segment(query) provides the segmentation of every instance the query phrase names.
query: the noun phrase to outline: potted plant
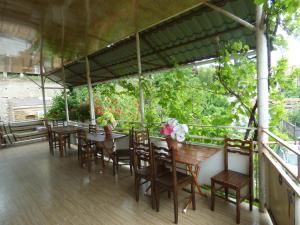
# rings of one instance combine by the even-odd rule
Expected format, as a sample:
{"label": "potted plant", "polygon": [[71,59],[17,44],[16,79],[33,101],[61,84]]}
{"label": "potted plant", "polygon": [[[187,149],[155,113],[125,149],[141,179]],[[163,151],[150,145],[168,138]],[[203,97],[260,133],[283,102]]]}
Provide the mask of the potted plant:
{"label": "potted plant", "polygon": [[188,126],[185,124],[181,124],[175,119],[171,118],[166,121],[168,122],[163,123],[161,129],[160,128],[160,133],[166,136],[166,140],[169,148],[174,147],[172,148],[176,148],[178,142],[182,142],[185,140],[185,136],[188,132]]}
{"label": "potted plant", "polygon": [[108,136],[112,134],[112,130],[116,127],[117,123],[115,119],[113,114],[110,112],[106,112],[102,114],[102,115],[97,118],[97,124],[101,126],[103,126],[105,134],[106,135]]}

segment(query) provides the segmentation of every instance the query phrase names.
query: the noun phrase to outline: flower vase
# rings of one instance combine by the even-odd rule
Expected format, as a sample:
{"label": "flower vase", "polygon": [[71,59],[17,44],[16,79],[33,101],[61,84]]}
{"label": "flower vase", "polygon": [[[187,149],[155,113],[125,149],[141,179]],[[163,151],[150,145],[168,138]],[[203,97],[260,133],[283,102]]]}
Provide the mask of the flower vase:
{"label": "flower vase", "polygon": [[169,149],[177,149],[177,147],[178,143],[177,140],[172,139],[171,136],[167,136],[166,139],[167,144]]}
{"label": "flower vase", "polygon": [[104,128],[105,135],[107,136],[111,136],[112,134],[112,127],[108,125],[106,125],[102,128]]}

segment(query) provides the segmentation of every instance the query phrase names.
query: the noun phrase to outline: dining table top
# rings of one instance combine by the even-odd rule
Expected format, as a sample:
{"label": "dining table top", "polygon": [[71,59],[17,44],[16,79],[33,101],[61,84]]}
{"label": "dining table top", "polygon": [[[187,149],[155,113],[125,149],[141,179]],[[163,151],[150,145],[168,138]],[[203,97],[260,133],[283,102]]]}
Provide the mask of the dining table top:
{"label": "dining table top", "polygon": [[[105,140],[106,136],[104,132],[98,132],[96,133],[88,133],[86,136],[88,140],[98,142],[103,142]],[[127,134],[116,133],[112,133],[111,136],[112,139],[116,139],[128,136]]]}
{"label": "dining table top", "polygon": [[[177,147],[175,157],[176,162],[185,164],[190,165],[197,165],[202,162],[213,156],[215,154],[222,150],[222,147],[218,146],[203,145],[193,144],[181,143],[177,143]],[[161,141],[155,142],[153,143],[156,145],[162,147],[167,147],[167,142],[162,140]]]}
{"label": "dining table top", "polygon": [[58,134],[65,134],[76,133],[84,128],[73,126],[61,126],[59,127],[54,127],[52,128],[52,132],[54,132]]}

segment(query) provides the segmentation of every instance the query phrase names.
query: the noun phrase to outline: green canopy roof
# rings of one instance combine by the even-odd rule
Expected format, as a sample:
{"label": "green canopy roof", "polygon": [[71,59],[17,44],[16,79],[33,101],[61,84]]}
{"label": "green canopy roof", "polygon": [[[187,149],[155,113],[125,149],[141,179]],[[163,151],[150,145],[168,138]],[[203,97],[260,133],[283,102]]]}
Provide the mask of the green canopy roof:
{"label": "green canopy roof", "polygon": [[[218,50],[218,45],[224,42],[241,40],[249,45],[251,49],[255,49],[255,32],[244,27],[240,24],[209,8],[204,5],[201,5],[193,9],[183,13],[140,32],[142,69],[144,73],[172,67],[176,64],[185,64],[209,58],[215,57]],[[137,74],[138,70],[137,66],[136,45],[135,35],[133,35],[104,48],[88,56],[90,63],[92,83],[101,82],[109,80]],[[255,6],[252,0],[232,0],[230,1],[214,1],[214,4],[225,9],[254,25],[255,19]],[[71,86],[86,85],[86,65],[83,58],[65,65],[66,84]],[[58,69],[49,73],[49,78],[58,82],[62,81],[62,70]]]}

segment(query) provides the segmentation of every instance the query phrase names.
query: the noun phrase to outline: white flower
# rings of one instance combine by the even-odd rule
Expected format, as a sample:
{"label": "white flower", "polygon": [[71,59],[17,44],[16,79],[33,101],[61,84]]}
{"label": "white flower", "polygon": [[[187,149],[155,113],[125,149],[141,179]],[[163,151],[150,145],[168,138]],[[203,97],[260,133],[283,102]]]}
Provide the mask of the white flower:
{"label": "white flower", "polygon": [[188,133],[188,126],[185,124],[179,124],[179,122],[175,119],[171,118],[167,120],[166,124],[167,124],[172,127],[173,127],[173,130],[171,134],[171,138],[178,141],[179,142],[183,142],[185,139],[185,134]]}
{"label": "white flower", "polygon": [[177,138],[176,138],[178,142],[183,142],[185,140],[185,136],[183,135],[177,135]]}
{"label": "white flower", "polygon": [[188,126],[186,124],[182,124],[183,130],[184,128],[185,133],[188,133]]}
{"label": "white flower", "polygon": [[167,120],[167,124],[168,124],[174,127],[178,125],[179,124],[177,120],[172,118],[171,118]]}
{"label": "white flower", "polygon": [[176,139],[176,132],[173,131],[171,134],[171,138],[174,139]]}

